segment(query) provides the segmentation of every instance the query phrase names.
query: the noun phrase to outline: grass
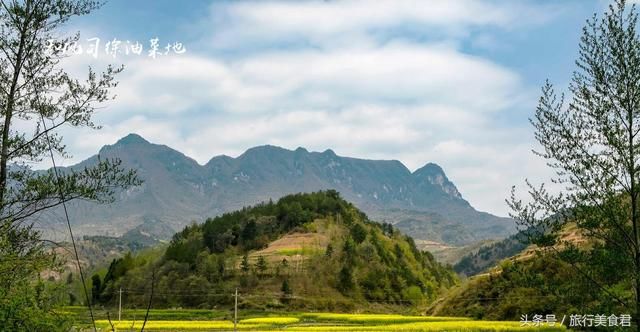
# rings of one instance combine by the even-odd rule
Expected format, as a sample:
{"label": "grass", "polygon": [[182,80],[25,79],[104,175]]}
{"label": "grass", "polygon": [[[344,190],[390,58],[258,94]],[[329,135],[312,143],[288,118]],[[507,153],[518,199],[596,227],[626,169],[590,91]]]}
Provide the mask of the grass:
{"label": "grass", "polygon": [[[520,331],[565,331],[564,326],[548,327],[521,327],[520,322],[498,321],[476,321],[468,318],[452,317],[411,316],[380,314],[349,314],[327,313],[291,313],[243,312],[237,326],[238,331],[272,331],[281,330],[302,332],[307,331],[463,331],[471,332]],[[145,330],[152,331],[229,331],[235,328],[228,311],[196,310],[177,310],[151,310],[150,315],[151,319],[145,324]],[[136,317],[141,317],[133,321],[130,317],[131,309],[127,313],[127,319],[119,322],[112,317],[113,324],[117,331],[141,330],[144,310],[135,310]],[[100,319],[95,322],[102,331],[110,331],[110,325],[107,319]],[[70,314],[78,310],[71,307],[67,307],[60,311],[66,314]]]}
{"label": "grass", "polygon": [[277,250],[276,252],[278,255],[287,256],[303,255],[306,256],[315,255],[323,252],[320,249],[312,247],[306,247],[304,248],[285,248]]}
{"label": "grass", "polygon": [[[227,310],[185,309],[153,309],[149,311],[149,320],[175,321],[188,320],[197,320],[201,321],[216,320],[225,320],[231,318],[231,313]],[[76,321],[83,323],[90,323],[89,313],[87,307],[81,306],[66,306],[56,311],[56,312],[63,315],[67,315],[71,317]],[[122,319],[131,320],[142,321],[146,313],[146,309],[123,309],[122,314]],[[98,320],[107,320],[107,311],[102,309],[94,308],[94,317]],[[117,320],[117,308],[109,312],[112,320]]]}
{"label": "grass", "polygon": [[416,316],[395,315],[385,314],[350,314],[328,313],[309,313],[307,314],[302,314],[302,318],[313,321],[342,322],[357,324],[375,325],[384,324],[406,323],[423,322],[459,321],[466,321],[470,318],[455,317]]}

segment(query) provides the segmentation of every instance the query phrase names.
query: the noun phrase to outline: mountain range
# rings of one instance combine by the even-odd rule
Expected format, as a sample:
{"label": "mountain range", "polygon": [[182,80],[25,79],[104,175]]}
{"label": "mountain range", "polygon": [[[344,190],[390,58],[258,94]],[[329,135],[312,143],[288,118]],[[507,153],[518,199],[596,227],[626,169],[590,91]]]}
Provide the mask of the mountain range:
{"label": "mountain range", "polygon": [[338,156],[331,150],[320,152],[310,152],[303,148],[291,150],[269,145],[251,148],[236,158],[223,155],[214,157],[204,165],[165,145],[153,144],[136,134],[130,134],[111,145],[105,146],[95,155],[70,168],[80,168],[93,164],[100,158],[120,158],[124,167],[136,169],[144,183],[140,186],[119,192],[115,204],[99,205],[82,201],[73,203],[70,207],[71,219],[78,234],[118,236],[133,231],[165,240],[186,225],[264,201],[275,200],[288,194],[333,189],[377,221],[389,222],[416,239],[433,241],[454,245],[463,245],[486,239],[506,237],[515,232],[515,223],[511,220],[475,210],[462,196],[440,166],[430,162],[413,172],[397,160],[369,160]]}

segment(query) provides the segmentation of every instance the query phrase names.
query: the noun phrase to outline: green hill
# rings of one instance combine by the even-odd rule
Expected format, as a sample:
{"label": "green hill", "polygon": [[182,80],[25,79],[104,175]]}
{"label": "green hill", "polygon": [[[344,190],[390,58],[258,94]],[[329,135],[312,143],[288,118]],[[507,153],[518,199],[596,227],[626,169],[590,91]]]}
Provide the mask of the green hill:
{"label": "green hill", "polygon": [[[550,314],[563,315],[578,314],[585,312],[603,314],[626,313],[625,309],[618,306],[612,298],[585,281],[574,267],[548,254],[540,254],[525,260],[505,260],[493,271],[470,278],[441,298],[428,312],[435,315],[447,315],[462,316],[488,320],[519,320],[523,314],[531,315],[535,314],[544,315]],[[616,292],[625,298],[630,294]]]}
{"label": "green hill", "polygon": [[315,193],[288,195],[275,202],[267,202],[209,219],[203,223],[188,226],[174,236],[163,254],[158,256],[143,253],[114,260],[103,274],[94,276],[93,293],[96,301],[107,306],[115,305],[117,300],[116,291],[123,288],[126,306],[143,307],[147,304],[153,283],[153,308],[172,307],[209,308],[231,305],[234,299],[231,295],[237,287],[241,295],[239,301],[242,308],[266,309],[273,308],[325,310],[347,310],[382,307],[414,308],[427,305],[446,289],[457,283],[457,278],[452,270],[437,263],[431,254],[418,250],[410,237],[403,235],[390,224],[381,224],[370,221],[366,215],[341,198],[336,191],[329,190]]}
{"label": "green hill", "polygon": [[477,250],[462,257],[453,267],[456,272],[463,275],[470,276],[478,274],[497,265],[502,260],[517,255],[526,249],[529,245],[525,236],[520,232],[505,239],[482,246]]}
{"label": "green hill", "polygon": [[634,294],[629,289],[629,280],[627,275],[621,271],[625,263],[624,258],[613,254],[611,248],[602,242],[585,237],[574,223],[567,223],[562,229],[554,246],[543,248],[524,242],[525,236],[521,234],[484,248],[462,260],[454,268],[462,274],[484,272],[471,277],[452,289],[436,301],[428,311],[431,314],[461,316],[492,320],[519,320],[522,314],[537,315],[555,314],[561,317],[585,312],[610,315],[629,314],[629,308],[626,303],[632,303]]}

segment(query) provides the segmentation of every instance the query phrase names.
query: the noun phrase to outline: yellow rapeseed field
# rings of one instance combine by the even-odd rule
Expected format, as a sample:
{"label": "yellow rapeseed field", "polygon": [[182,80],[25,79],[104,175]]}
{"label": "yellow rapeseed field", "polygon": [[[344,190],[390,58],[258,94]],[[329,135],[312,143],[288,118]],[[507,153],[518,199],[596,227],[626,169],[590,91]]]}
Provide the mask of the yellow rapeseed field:
{"label": "yellow rapeseed field", "polygon": [[262,317],[260,318],[255,318],[245,319],[240,321],[241,324],[265,324],[280,325],[284,325],[297,323],[301,320],[296,317]]}
{"label": "yellow rapeseed field", "polygon": [[[282,330],[299,332],[310,331],[413,331],[417,332],[426,331],[465,331],[469,332],[482,331],[490,332],[503,331],[565,331],[565,326],[521,326],[520,322],[488,321],[476,321],[468,318],[452,317],[407,316],[397,315],[359,314],[310,313],[277,316],[257,317],[243,319],[238,322],[237,329],[241,331],[269,331]],[[152,331],[231,331],[234,327],[233,322],[228,320],[153,320],[146,323],[145,330]],[[143,321],[122,321],[113,323],[116,331],[127,331],[132,328],[140,330]],[[110,323],[105,320],[101,320],[96,322],[103,331],[111,331]]]}
{"label": "yellow rapeseed field", "polygon": [[469,318],[453,317],[421,316],[409,316],[390,314],[350,314],[328,313],[309,313],[307,314],[301,314],[302,318],[309,318],[324,321],[338,321],[354,323],[358,323],[377,324],[381,323],[385,324],[398,323],[423,322],[450,321],[463,321],[470,320]]}

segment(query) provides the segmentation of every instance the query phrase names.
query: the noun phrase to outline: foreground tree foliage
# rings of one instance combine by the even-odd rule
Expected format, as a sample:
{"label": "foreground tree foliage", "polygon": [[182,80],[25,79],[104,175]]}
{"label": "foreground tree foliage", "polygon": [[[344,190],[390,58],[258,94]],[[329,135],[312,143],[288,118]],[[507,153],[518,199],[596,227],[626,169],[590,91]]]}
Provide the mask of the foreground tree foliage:
{"label": "foreground tree foliage", "polygon": [[[583,30],[577,67],[569,87],[572,97],[568,103],[556,93],[549,82],[544,86],[535,116],[531,121],[535,129],[535,136],[543,149],[538,155],[546,159],[557,175],[552,181],[565,189],[559,194],[552,194],[544,186],[536,187],[528,183],[531,203],[524,203],[513,194],[508,202],[513,210],[513,216],[526,229],[531,241],[570,266],[582,283],[589,285],[589,298],[596,293],[598,300],[584,303],[583,311],[606,310],[610,313],[635,313],[636,326],[640,332],[640,305],[640,165],[638,161],[640,150],[640,39],[637,30],[638,17],[635,6],[627,6],[624,0],[618,0],[601,19],[594,16]],[[561,238],[569,224],[575,224],[579,234],[587,240],[588,245],[578,245],[573,241]]]}
{"label": "foreground tree foliage", "polygon": [[72,17],[87,14],[100,6],[98,2],[82,0],[13,0],[0,2],[0,262],[0,329],[15,331],[28,330],[56,330],[58,316],[53,314],[45,290],[40,289],[40,272],[56,267],[55,258],[45,250],[39,235],[32,226],[32,221],[44,211],[59,206],[65,202],[79,198],[101,202],[111,202],[115,188],[138,184],[134,172],[121,169],[119,160],[102,160],[91,167],[77,170],[63,170],[33,171],[30,166],[54,156],[67,156],[59,130],[66,126],[98,128],[91,120],[94,109],[110,98],[108,93],[116,84],[113,77],[122,69],[109,67],[103,74],[97,74],[91,70],[83,81],[72,77],[61,69],[60,62],[64,56],[61,46],[78,40],[78,35],[60,38],[60,29]]}
{"label": "foreground tree foliage", "polygon": [[54,256],[45,251],[44,244],[37,233],[33,231],[31,226],[17,228],[4,228],[0,230],[0,331],[19,331],[23,330],[40,331],[53,331],[65,329],[65,322],[58,317],[52,310],[55,303],[52,290],[46,286],[44,281],[37,278],[42,270],[58,268],[59,264]]}

